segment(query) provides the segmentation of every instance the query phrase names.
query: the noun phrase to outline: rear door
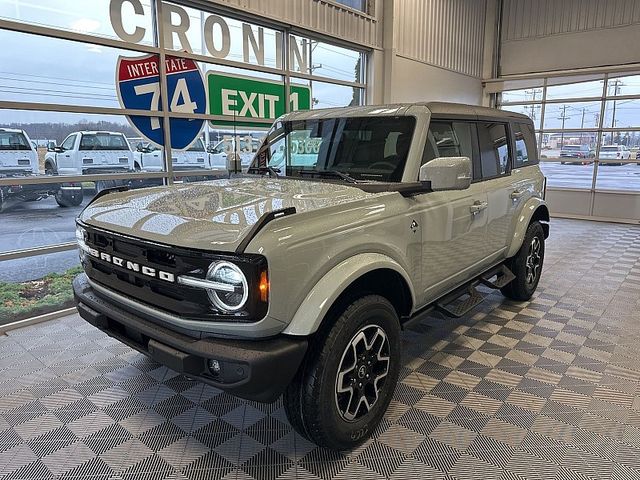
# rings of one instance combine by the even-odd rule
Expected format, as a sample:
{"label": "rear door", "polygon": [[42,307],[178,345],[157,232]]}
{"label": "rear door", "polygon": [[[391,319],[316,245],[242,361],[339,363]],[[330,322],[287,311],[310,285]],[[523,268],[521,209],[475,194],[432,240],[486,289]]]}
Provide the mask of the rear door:
{"label": "rear door", "polygon": [[432,119],[429,130],[422,161],[422,166],[437,157],[455,157],[466,156],[474,160],[474,179],[469,189],[458,191],[434,192],[414,197],[421,203],[422,235],[422,263],[423,293],[426,300],[439,296],[481,272],[485,263],[485,254],[487,215],[487,198],[483,183],[480,180],[476,128],[473,121]]}
{"label": "rear door", "polygon": [[487,121],[478,123],[479,142],[482,160],[483,176],[489,202],[487,255],[491,264],[503,257],[512,240],[514,219],[524,203],[533,196],[536,190],[536,177],[527,173],[526,167],[537,163],[533,126],[523,122],[506,123],[494,121]]}

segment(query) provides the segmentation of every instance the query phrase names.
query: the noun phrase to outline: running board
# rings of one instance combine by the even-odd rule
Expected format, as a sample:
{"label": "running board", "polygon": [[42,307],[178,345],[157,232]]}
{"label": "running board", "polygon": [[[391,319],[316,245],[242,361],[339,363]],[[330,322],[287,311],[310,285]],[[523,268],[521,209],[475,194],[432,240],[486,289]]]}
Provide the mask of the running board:
{"label": "running board", "polygon": [[[503,264],[492,271],[490,271],[479,277],[479,281],[488,287],[494,289],[500,289],[504,287],[515,279],[515,275],[511,271],[511,270]],[[491,280],[494,278],[495,276],[495,280]]]}
{"label": "running board", "polygon": [[484,301],[484,297],[479,293],[475,287],[473,282],[461,291],[457,290],[439,300],[436,304],[436,308],[448,316],[455,318],[460,318]]}
{"label": "running board", "polygon": [[491,289],[501,289],[515,279],[515,276],[508,267],[502,264],[486,272],[470,282],[466,285],[461,287],[446,295],[436,302],[435,307],[449,317],[460,318],[484,301],[484,296],[475,288],[480,282]]}

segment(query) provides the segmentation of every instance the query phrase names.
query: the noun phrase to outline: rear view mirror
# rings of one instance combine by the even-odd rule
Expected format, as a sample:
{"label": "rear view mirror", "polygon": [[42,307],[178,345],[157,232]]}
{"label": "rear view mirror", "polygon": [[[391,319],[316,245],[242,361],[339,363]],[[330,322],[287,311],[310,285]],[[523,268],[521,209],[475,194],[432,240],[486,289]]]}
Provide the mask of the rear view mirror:
{"label": "rear view mirror", "polygon": [[429,181],[433,191],[460,190],[464,190],[470,187],[472,176],[472,161],[467,157],[438,157],[428,162],[420,168],[419,178],[420,182]]}

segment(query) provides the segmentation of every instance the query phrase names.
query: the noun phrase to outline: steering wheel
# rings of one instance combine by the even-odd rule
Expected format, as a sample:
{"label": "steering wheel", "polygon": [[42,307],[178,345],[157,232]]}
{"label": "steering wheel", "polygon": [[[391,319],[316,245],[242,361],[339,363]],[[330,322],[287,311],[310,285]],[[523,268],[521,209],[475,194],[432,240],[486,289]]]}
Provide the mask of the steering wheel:
{"label": "steering wheel", "polygon": [[377,167],[375,166],[379,166],[378,168],[382,167],[382,169],[395,170],[396,166],[390,162],[382,161],[377,161],[379,162],[375,162],[368,167],[373,169]]}

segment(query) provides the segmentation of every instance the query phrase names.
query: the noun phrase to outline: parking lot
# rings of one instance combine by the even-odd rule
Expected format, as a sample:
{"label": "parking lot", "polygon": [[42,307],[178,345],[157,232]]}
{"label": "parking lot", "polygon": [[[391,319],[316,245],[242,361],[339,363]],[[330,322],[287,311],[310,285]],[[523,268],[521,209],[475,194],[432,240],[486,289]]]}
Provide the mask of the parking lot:
{"label": "parking lot", "polygon": [[[75,241],[75,218],[94,192],[90,191],[81,207],[59,208],[52,196],[36,202],[17,203],[8,206],[0,215],[0,252]],[[76,251],[71,251],[49,255],[6,262],[0,270],[0,281],[18,282],[40,278],[50,272],[62,272],[78,263]],[[540,166],[548,179],[548,187],[581,188],[591,188],[594,165],[574,165],[543,161]],[[600,165],[598,175],[597,188],[607,190],[640,190],[640,166],[634,163],[620,166]]]}
{"label": "parking lot", "polygon": [[[11,204],[0,215],[0,253],[15,250],[75,241],[75,218],[88,201],[88,197],[81,206],[73,208],[60,208],[52,196],[39,201]],[[78,255],[74,250],[45,256],[41,256],[3,262],[0,272],[0,281],[13,281],[17,282],[36,279],[52,272],[62,272],[73,266],[78,264]]]}
{"label": "parking lot", "polygon": [[[552,162],[542,161],[541,168],[548,180],[548,187],[581,188],[591,188],[592,182],[594,165],[577,165],[569,164],[563,165],[558,162]],[[598,176],[596,186],[598,189],[609,190],[629,190],[640,191],[640,166],[634,163],[619,166],[603,164],[599,165]]]}

